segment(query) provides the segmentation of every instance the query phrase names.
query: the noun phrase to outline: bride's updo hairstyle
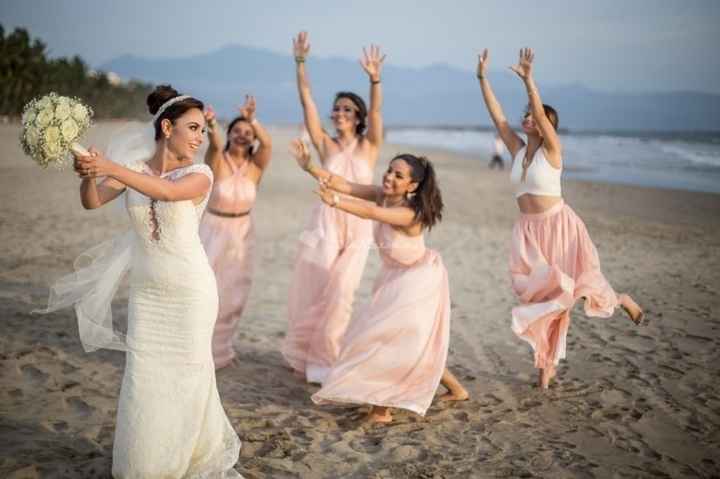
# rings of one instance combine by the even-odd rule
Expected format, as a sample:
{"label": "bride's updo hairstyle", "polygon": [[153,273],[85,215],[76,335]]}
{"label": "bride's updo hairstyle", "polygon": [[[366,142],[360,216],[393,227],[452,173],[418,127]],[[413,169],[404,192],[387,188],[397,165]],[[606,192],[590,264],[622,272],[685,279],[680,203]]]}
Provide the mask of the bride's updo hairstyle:
{"label": "bride's updo hairstyle", "polygon": [[[155,133],[155,141],[159,140],[163,135],[160,122],[164,119],[168,119],[174,124],[176,120],[185,114],[188,110],[196,108],[203,112],[204,104],[200,101],[194,98],[187,98],[172,104],[164,110],[154,123]],[[146,102],[150,114],[155,115],[164,103],[180,95],[180,93],[169,85],[158,85],[153,92],[148,95]]]}

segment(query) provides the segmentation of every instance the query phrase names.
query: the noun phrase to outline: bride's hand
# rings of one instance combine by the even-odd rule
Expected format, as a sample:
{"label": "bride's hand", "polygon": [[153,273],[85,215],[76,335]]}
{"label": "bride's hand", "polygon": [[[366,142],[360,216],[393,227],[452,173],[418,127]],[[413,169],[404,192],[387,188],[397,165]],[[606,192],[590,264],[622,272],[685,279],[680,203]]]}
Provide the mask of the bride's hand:
{"label": "bride's hand", "polygon": [[74,168],[75,170],[81,178],[92,178],[104,176],[109,176],[115,164],[106,158],[103,153],[91,146],[89,156],[84,156],[76,157],[74,164]]}

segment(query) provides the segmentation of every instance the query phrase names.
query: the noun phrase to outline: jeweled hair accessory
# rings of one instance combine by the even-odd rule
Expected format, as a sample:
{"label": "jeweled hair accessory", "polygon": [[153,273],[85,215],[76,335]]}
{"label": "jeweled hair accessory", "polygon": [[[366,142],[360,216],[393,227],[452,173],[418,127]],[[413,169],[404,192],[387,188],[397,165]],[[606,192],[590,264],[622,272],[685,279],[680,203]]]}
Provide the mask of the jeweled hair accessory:
{"label": "jeweled hair accessory", "polygon": [[172,98],[163,103],[155,114],[153,118],[153,124],[155,124],[160,117],[165,111],[169,107],[178,102],[188,99],[193,97],[186,95],[181,95]]}

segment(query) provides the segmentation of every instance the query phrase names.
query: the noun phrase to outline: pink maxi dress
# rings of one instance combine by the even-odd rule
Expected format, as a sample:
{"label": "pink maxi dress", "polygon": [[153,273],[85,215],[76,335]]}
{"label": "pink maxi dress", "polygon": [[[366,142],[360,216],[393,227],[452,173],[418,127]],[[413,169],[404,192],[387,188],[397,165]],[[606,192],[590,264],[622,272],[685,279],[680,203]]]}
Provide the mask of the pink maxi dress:
{"label": "pink maxi dress", "polygon": [[[305,376],[308,382],[322,383],[339,354],[340,344],[350,320],[354,295],[362,276],[372,238],[372,223],[319,202],[313,210],[309,222],[301,235],[289,294],[288,315],[288,331],[281,351],[292,368]],[[372,180],[372,172],[367,158],[356,153],[357,140],[343,150],[325,160],[324,167],[332,173],[355,183],[370,184]]]}
{"label": "pink maxi dress", "polygon": [[219,298],[219,308],[212,341],[213,356],[216,368],[220,368],[230,363],[235,356],[235,350],[233,346],[233,336],[246,304],[252,284],[253,260],[255,240],[253,222],[250,212],[255,202],[257,189],[255,183],[245,176],[249,161],[238,168],[225,154],[224,159],[230,166],[232,174],[214,184],[207,208],[200,224],[200,236],[216,278]]}
{"label": "pink maxi dress", "polygon": [[382,222],[375,225],[375,237],[382,261],[382,268],[375,281],[371,302],[352,322],[346,334],[339,357],[319,391],[311,398],[317,404],[334,403],[365,404],[406,409],[423,416],[431,403],[444,371],[448,354],[450,321],[450,297],[447,271],[438,253],[425,247],[423,235],[409,237]]}

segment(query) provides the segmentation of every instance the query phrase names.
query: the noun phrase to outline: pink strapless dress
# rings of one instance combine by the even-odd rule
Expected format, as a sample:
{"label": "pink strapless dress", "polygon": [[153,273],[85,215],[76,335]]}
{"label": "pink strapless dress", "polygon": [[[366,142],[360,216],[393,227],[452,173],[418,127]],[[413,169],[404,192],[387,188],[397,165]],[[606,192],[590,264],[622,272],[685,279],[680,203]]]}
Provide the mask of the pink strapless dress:
{"label": "pink strapless dress", "polygon": [[409,237],[395,230],[390,225],[378,223],[375,228],[375,237],[382,261],[382,268],[375,282],[371,303],[352,321],[345,336],[340,354],[322,387],[311,399],[318,404],[335,403],[365,404],[406,409],[423,416],[431,403],[444,371],[448,354],[450,319],[450,301],[447,271],[438,253],[425,248],[423,236]]}
{"label": "pink strapless dress", "polygon": [[[308,224],[301,235],[289,295],[289,321],[287,334],[282,349],[283,355],[293,369],[303,374],[309,382],[322,383],[330,368],[338,357],[341,342],[350,320],[354,295],[362,276],[372,238],[372,223],[319,202],[313,210]],[[357,142],[325,160],[324,168],[354,183],[371,184],[372,174],[367,158],[354,153]]]}
{"label": "pink strapless dress", "polygon": [[219,310],[213,333],[212,350],[216,369],[227,365],[235,356],[233,337],[248,298],[252,281],[254,248],[255,240],[252,217],[250,213],[256,198],[256,184],[245,176],[249,163],[247,162],[239,168],[225,155],[233,174],[214,183],[208,205],[200,225],[200,236],[216,278],[219,298]]}

